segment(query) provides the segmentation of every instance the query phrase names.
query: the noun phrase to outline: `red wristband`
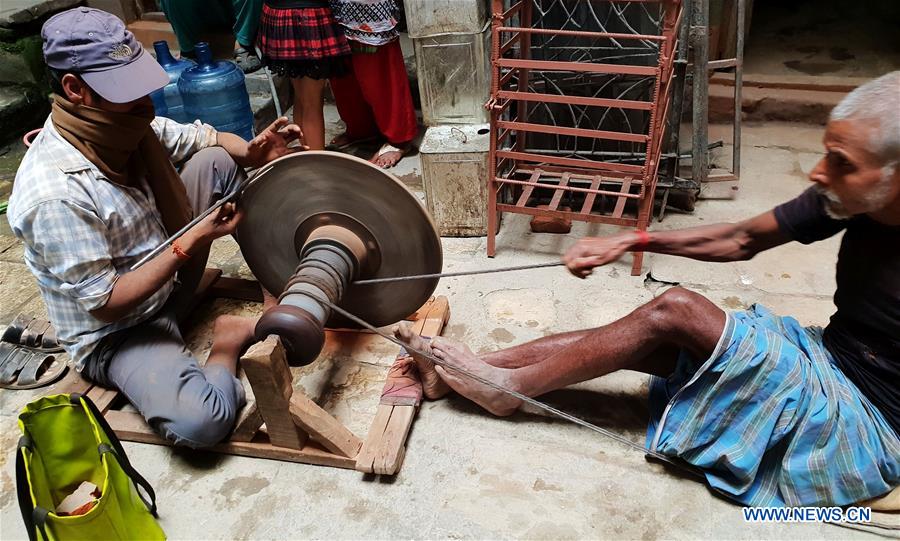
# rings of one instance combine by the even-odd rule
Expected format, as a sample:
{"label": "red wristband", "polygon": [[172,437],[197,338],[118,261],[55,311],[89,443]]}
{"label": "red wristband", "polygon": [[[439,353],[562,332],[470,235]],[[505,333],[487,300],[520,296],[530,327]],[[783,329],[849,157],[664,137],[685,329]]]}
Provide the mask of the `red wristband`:
{"label": "red wristband", "polygon": [[635,243],[635,248],[641,250],[645,248],[649,245],[650,241],[650,237],[649,232],[640,230],[635,231],[638,236],[638,240],[636,244]]}
{"label": "red wristband", "polygon": [[171,246],[173,254],[179,259],[184,260],[188,260],[191,256],[180,247],[177,240],[172,242]]}

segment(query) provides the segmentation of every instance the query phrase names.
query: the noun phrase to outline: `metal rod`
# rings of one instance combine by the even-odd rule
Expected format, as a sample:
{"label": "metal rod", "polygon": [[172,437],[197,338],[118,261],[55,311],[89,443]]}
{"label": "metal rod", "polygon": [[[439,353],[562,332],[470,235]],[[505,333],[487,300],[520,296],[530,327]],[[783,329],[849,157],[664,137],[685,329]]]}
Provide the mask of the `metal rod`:
{"label": "metal rod", "polygon": [[682,463],[658,452],[647,448],[622,436],[516,391],[506,388],[455,364],[436,357],[429,353],[417,349],[381,331],[377,328],[326,299],[313,297],[322,304],[328,306],[337,313],[389,341],[401,347],[408,352],[414,353],[445,369],[458,373],[466,377],[560,418],[571,422],[613,439],[630,448],[662,462],[669,464],[701,478],[705,479],[705,475],[697,468],[687,463]]}
{"label": "metal rod", "polygon": [[[276,87],[275,88],[273,77],[267,65],[262,65],[268,81],[277,118],[283,117],[283,115]],[[255,50],[259,59],[262,62],[263,55],[259,47],[255,45]]]}
{"label": "metal rod", "polygon": [[392,277],[380,278],[354,281],[352,285],[363,285],[416,280],[464,276],[526,270],[562,266],[566,264],[562,262],[550,262],[538,264],[517,266],[475,271],[464,271],[448,273],[440,273]]}
{"label": "metal rod", "polygon": [[130,271],[134,271],[142,266],[162,252],[173,242],[182,236],[189,230],[222,206],[227,203],[236,200],[241,193],[264,172],[269,170],[269,167],[265,166],[256,171],[242,183],[230,194],[221,198],[205,211],[201,214],[189,222],[179,230],[164,241],[133,265],[131,266]]}
{"label": "metal rod", "polygon": [[692,79],[693,93],[692,121],[693,133],[693,143],[692,178],[699,183],[705,182],[708,176],[708,152],[707,148],[708,124],[708,51],[709,0],[692,0],[692,16],[690,22],[690,39],[693,52],[693,75]]}
{"label": "metal rod", "polygon": [[745,5],[745,0],[737,0],[736,43],[735,60],[736,58],[735,73],[735,103],[734,120],[733,143],[733,154],[732,171],[736,178],[740,179],[741,157],[742,104],[742,84],[744,49]]}
{"label": "metal rod", "polygon": [[498,31],[502,33],[526,33],[546,35],[598,38],[625,39],[629,39],[655,41],[665,41],[667,37],[659,35],[649,35],[584,31],[565,30],[516,27],[504,27],[498,27]]}
{"label": "metal rod", "polygon": [[496,178],[494,182],[506,184],[512,184],[539,188],[556,189],[560,189],[566,191],[599,195],[603,195],[613,197],[621,197],[639,199],[640,195],[621,192],[614,192],[606,190],[596,190],[588,188],[582,188],[571,186],[559,187],[555,184],[541,183],[536,183],[511,179]]}

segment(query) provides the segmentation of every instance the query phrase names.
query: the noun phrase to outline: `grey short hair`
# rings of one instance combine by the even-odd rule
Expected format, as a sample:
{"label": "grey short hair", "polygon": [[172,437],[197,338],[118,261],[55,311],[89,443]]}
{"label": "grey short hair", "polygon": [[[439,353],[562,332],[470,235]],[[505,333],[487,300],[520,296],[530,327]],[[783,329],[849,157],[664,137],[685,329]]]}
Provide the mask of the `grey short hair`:
{"label": "grey short hair", "polygon": [[830,120],[855,120],[870,123],[874,128],[871,141],[873,146],[872,151],[883,160],[885,164],[895,168],[900,161],[900,71],[894,71],[862,85],[851,92],[831,111]]}

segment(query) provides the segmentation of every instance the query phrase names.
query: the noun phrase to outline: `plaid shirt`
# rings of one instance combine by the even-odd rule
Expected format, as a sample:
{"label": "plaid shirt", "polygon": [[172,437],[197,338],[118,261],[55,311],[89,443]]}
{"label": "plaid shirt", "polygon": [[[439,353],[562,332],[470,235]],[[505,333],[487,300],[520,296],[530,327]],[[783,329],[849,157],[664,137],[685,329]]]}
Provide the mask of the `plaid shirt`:
{"label": "plaid shirt", "polygon": [[[173,289],[172,279],[120,321],[107,323],[92,316],[89,312],[105,305],[119,276],[129,271],[129,267],[167,238],[154,198],[145,178],[136,179],[135,186],[127,187],[108,181],[102,172],[62,137],[48,117],[42,131],[26,154],[16,174],[13,192],[8,205],[8,219],[13,232],[24,244],[24,261],[36,278],[50,318],[57,331],[60,341],[80,371],[100,339],[112,333],[132,326],[151,317],[163,306]],[[213,127],[199,123],[183,125],[158,116],[150,125],[175,163],[181,162],[203,148],[216,145],[216,133]]]}

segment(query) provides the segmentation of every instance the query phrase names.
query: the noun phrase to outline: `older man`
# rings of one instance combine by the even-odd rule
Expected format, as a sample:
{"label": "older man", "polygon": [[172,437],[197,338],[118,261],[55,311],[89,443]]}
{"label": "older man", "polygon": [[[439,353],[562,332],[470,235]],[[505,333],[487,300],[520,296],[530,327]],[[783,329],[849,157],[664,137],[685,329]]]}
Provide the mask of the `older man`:
{"label": "older man", "polygon": [[229,204],[199,223],[160,254],[132,273],[130,267],[222,195],[232,192],[245,177],[241,166],[258,166],[288,152],[287,143],[299,136],[299,129],[282,118],[250,142],[198,122],[185,126],[164,118],[155,118],[149,94],[168,83],[167,75],[115,15],[81,6],[49,18],[42,30],[44,57],[54,79],[52,113],[18,169],[8,210],[9,224],[25,246],[24,260],[36,278],[50,318],[77,369],[93,381],[120,390],[164,437],[183,445],[198,447],[215,444],[228,434],[245,397],[235,374],[239,352],[252,335],[253,319],[221,316],[216,322],[211,353],[202,370],[186,346],[176,324],[204,269],[211,241],[233,232],[242,214]]}
{"label": "older man", "polygon": [[[579,278],[635,249],[712,261],[740,261],[792,240],[807,244],[844,232],[837,267],[836,311],[827,327],[802,327],[794,318],[777,316],[758,305],[741,312],[727,314],[700,294],[674,287],[622,319],[599,328],[556,335],[479,357],[463,345],[439,337],[426,344],[404,327],[397,333],[412,345],[431,349],[435,357],[459,366],[510,389],[533,396],[625,368],[653,375],[647,447],[701,467],[711,487],[747,505],[844,505],[883,495],[900,483],[900,177],[900,72],[894,72],[856,89],[834,109],[824,135],[825,155],[808,176],[815,185],[794,199],[747,221],[666,232],[630,233],[581,240],[563,257],[570,271]],[[418,357],[428,396],[438,398],[452,388],[497,415],[511,415],[520,401]]]}

